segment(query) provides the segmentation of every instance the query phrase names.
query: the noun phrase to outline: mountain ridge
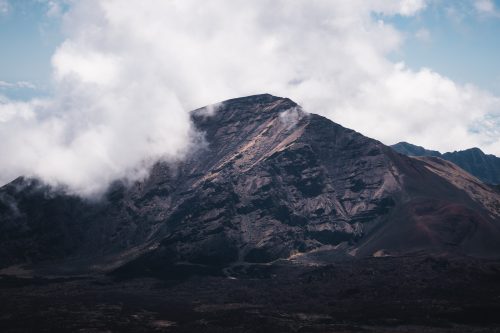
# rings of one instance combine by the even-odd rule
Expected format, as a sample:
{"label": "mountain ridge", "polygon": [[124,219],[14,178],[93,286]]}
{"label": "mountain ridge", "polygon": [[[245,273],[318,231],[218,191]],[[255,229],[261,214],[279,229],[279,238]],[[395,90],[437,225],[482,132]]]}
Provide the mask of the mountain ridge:
{"label": "mountain ridge", "polygon": [[500,185],[500,158],[491,154],[486,154],[480,149],[476,147],[460,151],[448,152],[443,154],[437,151],[428,150],[423,147],[404,142],[400,142],[391,146],[391,147],[399,153],[410,156],[430,156],[439,157],[454,163],[466,171],[477,177],[484,182],[494,185]]}
{"label": "mountain ridge", "polygon": [[269,95],[257,95],[227,101],[217,105],[198,109],[192,112],[193,123],[204,138],[205,143],[186,160],[177,164],[158,163],[153,167],[148,178],[128,187],[117,182],[108,192],[102,202],[90,202],[60,193],[52,193],[48,187],[22,179],[0,188],[0,268],[27,262],[80,261],[87,267],[118,268],[145,272],[181,264],[193,267],[224,267],[238,262],[263,263],[284,259],[310,260],[310,254],[324,251],[328,256],[365,257],[381,253],[399,255],[421,251],[491,257],[500,256],[500,225],[500,194],[451,165],[399,155],[389,147],[318,115],[306,113],[294,101]]}

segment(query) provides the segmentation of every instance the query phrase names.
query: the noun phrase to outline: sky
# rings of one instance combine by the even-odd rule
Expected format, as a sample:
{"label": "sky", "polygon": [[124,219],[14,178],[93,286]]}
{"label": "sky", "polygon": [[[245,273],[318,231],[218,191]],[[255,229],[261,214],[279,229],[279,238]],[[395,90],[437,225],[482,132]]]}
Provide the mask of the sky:
{"label": "sky", "polygon": [[135,180],[145,177],[151,164],[158,160],[177,161],[201,144],[200,134],[193,129],[188,114],[189,110],[231,98],[260,93],[268,93],[291,98],[302,105],[306,111],[323,115],[342,125],[389,144],[406,141],[444,152],[479,147],[488,153],[500,155],[500,65],[497,59],[500,49],[500,2],[490,0],[268,0],[136,0],[0,0],[0,184],[22,175],[38,177],[51,184],[65,186],[70,192],[86,195],[101,193],[111,181],[120,178]]}
{"label": "sky", "polygon": [[500,41],[499,37],[500,27],[500,1],[442,1],[429,2],[428,8],[418,15],[413,17],[394,17],[388,20],[404,33],[407,40],[401,48],[391,56],[396,61],[403,61],[410,67],[416,70],[422,67],[428,67],[462,84],[470,83],[500,96],[500,67],[498,59],[500,52]]}
{"label": "sky", "polygon": [[48,3],[31,0],[18,0],[12,1],[0,0],[0,47],[1,51],[0,66],[0,83],[0,93],[16,99],[22,99],[26,100],[35,97],[48,94],[51,78],[51,57],[59,44],[64,40],[60,28],[60,19],[49,15]]}

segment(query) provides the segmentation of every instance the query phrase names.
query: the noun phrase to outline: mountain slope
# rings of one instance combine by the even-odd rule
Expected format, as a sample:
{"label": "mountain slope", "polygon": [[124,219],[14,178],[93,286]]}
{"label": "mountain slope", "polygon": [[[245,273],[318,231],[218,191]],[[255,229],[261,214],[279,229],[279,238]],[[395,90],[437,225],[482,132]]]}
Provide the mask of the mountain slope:
{"label": "mountain slope", "polygon": [[446,160],[454,163],[466,171],[475,176],[484,182],[490,184],[500,184],[500,158],[493,155],[488,155],[484,153],[478,148],[473,148],[462,151],[449,152],[442,154],[436,151],[428,150],[422,147],[414,145],[405,142],[401,142],[392,146],[390,146],[398,152],[410,156],[431,156],[440,157]]}
{"label": "mountain slope", "polygon": [[343,255],[368,256],[383,253],[403,254],[419,251],[487,256],[498,256],[500,252],[500,195],[451,164],[442,164],[438,161],[409,158],[378,142],[320,116],[306,113],[291,100],[267,95],[258,95],[226,101],[213,112],[213,107],[192,111],[193,124],[204,136],[204,144],[185,161],[174,164],[159,163],[154,166],[148,179],[128,186],[115,183],[101,202],[91,202],[55,192],[34,181],[21,179],[0,189],[0,265],[4,267],[18,263],[60,260],[95,267],[102,265],[112,268],[130,262],[125,267],[144,270],[165,268],[175,264],[222,267],[235,262],[268,262],[281,258],[298,257],[322,250]]}

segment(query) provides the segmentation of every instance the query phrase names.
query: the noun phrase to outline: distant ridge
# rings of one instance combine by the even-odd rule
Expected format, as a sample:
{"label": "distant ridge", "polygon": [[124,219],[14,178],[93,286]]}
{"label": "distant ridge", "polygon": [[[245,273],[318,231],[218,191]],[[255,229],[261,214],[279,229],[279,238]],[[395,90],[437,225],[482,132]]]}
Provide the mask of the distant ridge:
{"label": "distant ridge", "polygon": [[428,150],[423,147],[415,145],[405,142],[400,142],[396,144],[391,146],[394,149],[399,153],[409,156],[427,156],[440,157],[443,155],[438,151]]}
{"label": "distant ridge", "polygon": [[423,147],[404,142],[401,142],[391,146],[395,150],[399,153],[409,156],[426,157],[424,156],[440,157],[457,165],[466,171],[475,176],[484,182],[489,184],[496,185],[500,185],[500,158],[493,155],[486,154],[478,148],[473,148],[461,151],[448,152],[443,154],[437,151],[428,150]]}

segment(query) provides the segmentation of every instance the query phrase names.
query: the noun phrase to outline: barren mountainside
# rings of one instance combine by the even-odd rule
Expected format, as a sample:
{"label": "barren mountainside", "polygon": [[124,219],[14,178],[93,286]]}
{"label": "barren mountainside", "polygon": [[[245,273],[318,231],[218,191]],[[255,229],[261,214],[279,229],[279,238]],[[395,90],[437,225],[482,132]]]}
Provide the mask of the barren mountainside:
{"label": "barren mountainside", "polygon": [[147,179],[128,186],[116,181],[101,201],[88,201],[56,191],[35,180],[20,178],[0,189],[0,267],[24,263],[64,262],[79,267],[153,269],[179,264],[201,267],[222,267],[241,262],[270,262],[278,259],[315,260],[319,255],[357,257],[406,254],[415,252],[446,253],[484,257],[500,257],[500,192],[441,159],[407,157],[382,144],[315,114],[305,112],[291,100],[265,94],[225,101],[213,111],[213,107],[192,111],[192,121],[206,142],[186,160],[175,164],[157,163]]}

